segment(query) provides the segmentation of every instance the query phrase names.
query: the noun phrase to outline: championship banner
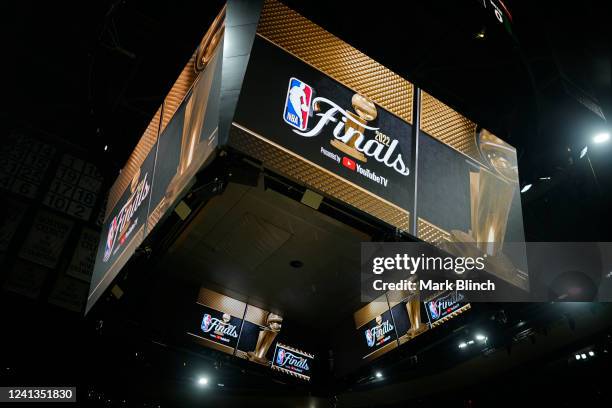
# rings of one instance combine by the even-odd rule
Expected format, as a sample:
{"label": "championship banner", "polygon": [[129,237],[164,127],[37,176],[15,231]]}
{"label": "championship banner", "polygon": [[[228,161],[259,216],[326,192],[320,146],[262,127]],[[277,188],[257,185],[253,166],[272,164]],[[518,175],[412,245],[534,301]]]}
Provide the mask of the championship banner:
{"label": "championship banner", "polygon": [[96,252],[98,246],[99,236],[99,232],[88,228],[83,228],[81,235],[71,261],[66,272],[69,275],[86,282],[90,282],[95,262]]}
{"label": "championship banner", "polygon": [[37,299],[41,291],[50,269],[49,269],[40,265],[17,259],[4,285],[4,289],[27,297],[33,299]]}
{"label": "championship banner", "polygon": [[58,262],[74,223],[71,221],[47,211],[40,210],[35,218],[32,226],[19,254],[20,258],[51,268],[55,268]]}
{"label": "championship banner", "polygon": [[311,369],[314,359],[314,355],[305,352],[289,346],[277,342],[275,349],[271,367],[272,369],[295,377],[304,380],[309,381],[311,376]]}
{"label": "championship banner", "polygon": [[0,216],[0,253],[7,251],[14,235],[17,231],[20,223],[27,209],[27,207],[19,202],[11,199],[5,199],[3,205],[3,210]]}
{"label": "championship banner", "polygon": [[69,276],[63,275],[56,282],[48,299],[49,303],[53,304],[74,312],[81,313],[85,304],[87,297],[88,285],[84,282]]}

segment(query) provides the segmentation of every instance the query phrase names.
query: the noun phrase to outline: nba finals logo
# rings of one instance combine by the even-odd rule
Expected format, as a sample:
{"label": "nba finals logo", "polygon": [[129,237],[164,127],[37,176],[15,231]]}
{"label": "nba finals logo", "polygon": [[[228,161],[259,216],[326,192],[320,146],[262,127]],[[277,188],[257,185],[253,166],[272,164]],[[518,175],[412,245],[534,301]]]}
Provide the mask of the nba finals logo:
{"label": "nba finals logo", "polygon": [[297,129],[302,131],[307,129],[310,107],[313,91],[311,87],[298,79],[294,78],[290,78],[284,112],[284,119],[286,123]]}
{"label": "nba finals logo", "polygon": [[[378,127],[371,126],[378,116],[376,105],[363,95],[356,93],[351,97],[351,104],[354,111],[347,111],[331,100],[320,96],[315,97],[313,88],[295,77],[291,77],[289,83],[284,109],[283,120],[293,128],[293,132],[302,137],[309,138],[315,137],[322,133],[324,129],[331,130],[331,146],[346,155],[342,159],[342,165],[347,168],[386,186],[388,180],[363,165],[371,159],[395,171],[403,176],[409,175],[410,170],[400,150],[399,140],[390,137],[381,132]],[[309,124],[311,113],[313,123]],[[325,154],[323,146],[321,153]]]}
{"label": "nba finals logo", "polygon": [[148,196],[150,190],[150,186],[147,179],[148,175],[147,173],[139,183],[138,178],[140,174],[140,169],[132,180],[130,187],[131,195],[125,204],[121,209],[118,215],[112,218],[107,235],[105,249],[103,258],[103,262],[107,262],[116,251],[118,247],[124,243],[126,239],[131,233],[132,229],[136,227],[137,219],[133,222],[132,218]]}
{"label": "nba finals logo", "polygon": [[366,329],[365,333],[366,341],[368,347],[373,347],[376,343],[380,344],[384,343],[388,340],[387,333],[391,332],[395,327],[387,320],[383,321],[382,316],[378,315],[375,320],[376,324],[377,325],[369,329]]}
{"label": "nba finals logo", "polygon": [[285,350],[284,348],[279,348],[276,358],[276,365],[279,367],[285,367],[291,371],[298,372],[303,372],[309,370],[308,360],[302,356],[295,354],[289,350]]}
{"label": "nba finals logo", "polygon": [[238,337],[237,329],[235,325],[230,324],[231,317],[228,313],[223,313],[222,319],[214,318],[209,314],[204,314],[201,325],[201,328],[204,333],[208,333],[212,331],[215,335],[220,336],[228,336],[236,338]]}

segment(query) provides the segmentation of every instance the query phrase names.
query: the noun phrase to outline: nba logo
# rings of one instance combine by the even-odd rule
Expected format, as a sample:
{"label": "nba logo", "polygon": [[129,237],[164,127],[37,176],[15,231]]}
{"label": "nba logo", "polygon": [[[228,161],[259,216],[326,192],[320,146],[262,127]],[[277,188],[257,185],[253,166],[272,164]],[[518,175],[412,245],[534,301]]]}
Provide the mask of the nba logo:
{"label": "nba logo", "polygon": [[277,365],[282,366],[284,365],[285,350],[284,349],[280,349],[277,355],[277,362],[276,360]]}
{"label": "nba logo", "polygon": [[284,121],[297,129],[302,131],[307,129],[310,107],[313,91],[312,87],[296,78],[291,78],[289,82],[286,101],[284,109]]}
{"label": "nba logo", "polygon": [[439,317],[439,313],[437,305],[438,304],[434,301],[428,303],[428,305],[431,316],[431,318],[435,320],[436,319]]}
{"label": "nba logo", "polygon": [[103,260],[105,263],[111,257],[115,239],[116,234],[118,227],[118,221],[117,217],[114,217],[111,223],[107,237],[104,255]]}
{"label": "nba logo", "polygon": [[370,329],[366,329],[365,334],[366,340],[368,347],[372,347],[374,344],[374,337]]}
{"label": "nba logo", "polygon": [[202,331],[207,332],[210,330],[210,326],[212,319],[210,314],[204,314],[202,321],[201,326]]}

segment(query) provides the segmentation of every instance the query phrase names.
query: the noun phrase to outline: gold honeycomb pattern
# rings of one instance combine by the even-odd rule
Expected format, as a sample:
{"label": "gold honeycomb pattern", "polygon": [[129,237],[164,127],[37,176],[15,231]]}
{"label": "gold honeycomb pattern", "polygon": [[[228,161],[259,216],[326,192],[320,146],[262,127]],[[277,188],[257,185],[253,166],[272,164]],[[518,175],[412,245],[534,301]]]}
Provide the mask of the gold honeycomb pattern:
{"label": "gold honeycomb pattern", "polygon": [[438,227],[419,217],[417,223],[417,236],[424,241],[434,244],[438,244],[451,241],[451,234]]}
{"label": "gold honeycomb pattern", "polygon": [[228,296],[224,295],[203,287],[201,287],[198,296],[197,302],[219,311],[242,319],[247,306],[246,303],[239,301]]}
{"label": "gold honeycomb pattern", "polygon": [[446,144],[477,161],[481,162],[480,156],[475,139],[476,124],[465,117],[434,97],[422,91],[421,94],[421,129],[431,136]]}
{"label": "gold honeycomb pattern", "polygon": [[336,175],[306,161],[301,157],[271,143],[261,137],[241,129],[234,124],[230,131],[229,144],[260,161],[267,167],[292,178],[312,189],[342,201],[407,232],[409,228],[409,212],[395,205],[385,201],[346,181]]}
{"label": "gold honeycomb pattern", "polygon": [[195,52],[184,67],[181,73],[173,85],[163,102],[163,112],[160,133],[161,134],[164,130],[174,115],[176,111],[188,92],[198,75],[194,68],[194,64],[196,56]]}
{"label": "gold honeycomb pattern", "polygon": [[299,14],[276,0],[265,0],[257,32],[261,36],[351,89],[367,97],[388,111],[412,124],[413,85],[406,80]]}
{"label": "gold honeycomb pattern", "polygon": [[262,326],[266,326],[266,320],[270,312],[257,307],[251,305],[247,305],[247,307],[245,315],[244,320]]}
{"label": "gold honeycomb pattern", "polygon": [[458,309],[451,314],[441,318],[435,322],[431,323],[431,328],[436,327],[457,316],[463,313],[471,308],[471,305],[468,303]]}

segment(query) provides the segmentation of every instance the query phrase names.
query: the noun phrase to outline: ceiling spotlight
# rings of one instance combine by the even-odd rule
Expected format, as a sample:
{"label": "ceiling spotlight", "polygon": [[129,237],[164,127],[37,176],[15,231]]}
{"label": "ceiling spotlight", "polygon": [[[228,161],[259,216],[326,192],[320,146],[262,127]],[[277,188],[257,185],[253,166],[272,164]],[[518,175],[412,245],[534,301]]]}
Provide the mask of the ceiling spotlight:
{"label": "ceiling spotlight", "polygon": [[469,345],[474,344],[474,341],[472,340],[470,340],[466,343]]}
{"label": "ceiling spotlight", "polygon": [[586,146],[581,150],[579,158],[581,159],[587,154],[588,150],[588,146]]}
{"label": "ceiling spotlight", "polygon": [[488,338],[482,334],[476,334],[475,339],[479,341],[484,341]]}
{"label": "ceiling spotlight", "polygon": [[532,185],[533,184],[527,184],[521,189],[521,193],[525,193],[526,192],[530,189],[531,189]]}
{"label": "ceiling spotlight", "polygon": [[551,180],[551,177],[549,176],[545,177],[541,177],[538,179],[543,180]]}
{"label": "ceiling spotlight", "polygon": [[379,371],[378,370],[375,374],[376,378],[382,378],[382,373]]}
{"label": "ceiling spotlight", "polygon": [[603,143],[609,141],[610,137],[610,134],[607,132],[603,132],[598,134],[593,137],[593,142],[597,144]]}
{"label": "ceiling spotlight", "polygon": [[485,28],[482,28],[480,31],[475,34],[475,38],[478,39],[484,39],[486,36],[486,32]]}
{"label": "ceiling spotlight", "polygon": [[467,343],[463,342],[461,343],[457,346],[461,349],[465,348],[466,346],[467,348]]}
{"label": "ceiling spotlight", "polygon": [[580,360],[581,358],[580,354],[576,354],[575,357],[576,360]]}
{"label": "ceiling spotlight", "polygon": [[108,145],[105,145],[104,147],[104,151],[107,151],[108,149]]}
{"label": "ceiling spotlight", "polygon": [[592,350],[588,352],[588,355],[592,357],[595,355],[594,350],[593,352]]}
{"label": "ceiling spotlight", "polygon": [[202,386],[206,386],[208,383],[208,378],[206,377],[199,377],[197,383],[198,381],[198,385]]}
{"label": "ceiling spotlight", "polygon": [[586,359],[587,358],[586,354],[582,353],[581,356],[582,359]]}

